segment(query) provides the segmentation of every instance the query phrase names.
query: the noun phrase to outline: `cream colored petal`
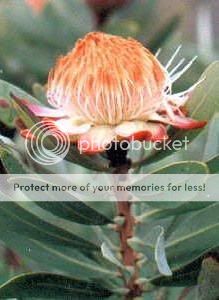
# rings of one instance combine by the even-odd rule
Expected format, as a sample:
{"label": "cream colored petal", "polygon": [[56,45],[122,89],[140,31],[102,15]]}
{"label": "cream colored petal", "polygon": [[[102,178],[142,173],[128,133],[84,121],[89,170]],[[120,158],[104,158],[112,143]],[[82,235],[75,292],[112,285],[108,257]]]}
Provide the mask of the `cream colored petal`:
{"label": "cream colored petal", "polygon": [[67,118],[69,119],[62,119],[54,122],[54,123],[58,129],[64,133],[71,135],[76,135],[85,133],[90,129],[91,125],[92,124],[87,123],[83,123],[76,121],[78,120]]}
{"label": "cream colored petal", "polygon": [[78,145],[79,151],[85,153],[90,154],[94,154],[100,152],[105,151],[107,146],[113,141],[115,137],[115,133],[112,127],[108,126],[99,126],[95,127],[92,127],[87,133],[83,134],[79,137]]}
{"label": "cream colored petal", "polygon": [[134,121],[130,122],[124,122],[116,127],[115,130],[116,134],[120,137],[123,137],[129,140],[141,140],[156,141],[160,141],[164,140],[168,138],[165,126],[161,125],[163,124],[149,122],[137,121]]}
{"label": "cream colored petal", "polygon": [[115,128],[115,131],[118,136],[124,137],[128,137],[137,132],[139,132],[144,131],[148,129],[147,123],[142,121],[127,121],[122,123]]}

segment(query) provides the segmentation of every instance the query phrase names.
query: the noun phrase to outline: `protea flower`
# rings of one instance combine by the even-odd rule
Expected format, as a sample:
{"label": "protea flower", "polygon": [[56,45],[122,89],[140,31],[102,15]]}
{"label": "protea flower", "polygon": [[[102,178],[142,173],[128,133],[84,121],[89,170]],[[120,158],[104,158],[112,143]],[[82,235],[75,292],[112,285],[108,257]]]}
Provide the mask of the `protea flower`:
{"label": "protea flower", "polygon": [[77,143],[81,151],[88,153],[95,153],[103,151],[112,141],[133,140],[162,141],[168,138],[167,131],[167,124],[182,129],[190,129],[199,128],[205,125],[205,121],[197,121],[186,117],[182,108],[188,99],[190,93],[196,85],[186,91],[176,94],[172,94],[171,90],[173,82],[179,78],[191,65],[192,61],[182,69],[178,71],[182,62],[168,72],[167,68],[171,65],[179,49],[173,56],[166,67],[162,66],[156,57],[138,41],[130,38],[124,38],[103,33],[95,32],[88,34],[77,42],[73,50],[65,56],[59,58],[55,66],[49,73],[47,96],[48,102],[54,109],[26,103],[27,107],[37,116],[53,122],[57,129],[69,136],[73,143]]}
{"label": "protea flower", "polygon": [[34,12],[38,13],[42,12],[45,6],[48,2],[50,0],[25,0],[27,4]]}

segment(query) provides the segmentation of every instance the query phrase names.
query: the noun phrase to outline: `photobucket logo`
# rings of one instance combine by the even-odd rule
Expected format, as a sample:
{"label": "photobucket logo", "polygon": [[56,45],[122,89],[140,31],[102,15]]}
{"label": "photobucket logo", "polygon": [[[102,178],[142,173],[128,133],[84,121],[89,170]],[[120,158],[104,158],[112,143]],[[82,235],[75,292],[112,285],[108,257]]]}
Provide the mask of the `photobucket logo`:
{"label": "photobucket logo", "polygon": [[[160,151],[172,150],[177,151],[183,149],[187,150],[189,142],[189,138],[185,137],[181,140],[166,140],[162,142],[153,142],[133,140],[119,143],[114,143],[113,148],[115,151],[119,146],[119,149],[126,150],[138,151],[143,149],[147,151],[151,150]],[[98,145],[98,146],[94,143],[87,141],[82,141],[84,142],[80,144],[79,150],[81,154],[84,152],[90,151],[91,152],[95,152],[99,149],[104,149],[104,151],[110,150],[112,146],[112,143],[111,143],[107,145]]]}
{"label": "photobucket logo", "polygon": [[63,160],[69,151],[70,145],[70,140],[68,135],[66,135],[57,129],[55,125],[51,122],[46,123],[45,121],[43,122],[39,122],[35,124],[29,130],[28,138],[25,139],[25,148],[28,154],[33,160],[39,164],[46,165],[53,165],[58,163]]}

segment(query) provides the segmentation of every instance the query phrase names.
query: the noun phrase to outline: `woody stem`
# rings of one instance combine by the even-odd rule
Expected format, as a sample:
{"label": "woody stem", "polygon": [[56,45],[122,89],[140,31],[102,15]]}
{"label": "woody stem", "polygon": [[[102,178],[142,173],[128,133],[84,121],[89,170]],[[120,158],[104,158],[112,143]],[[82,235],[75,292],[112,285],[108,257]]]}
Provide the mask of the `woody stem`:
{"label": "woody stem", "polygon": [[[130,202],[129,195],[127,192],[120,192],[116,194],[117,198],[117,208],[118,216],[124,217],[124,222],[122,225],[118,225],[117,230],[119,234],[120,240],[120,249],[124,266],[133,268],[133,272],[131,277],[126,283],[126,287],[129,291],[128,295],[126,295],[125,300],[133,300],[136,296],[141,296],[142,292],[140,286],[136,284],[136,279],[138,278],[137,255],[135,251],[130,247],[128,243],[128,239],[132,238],[134,234],[135,225],[135,221],[134,217],[132,213],[132,202]],[[114,169],[114,174],[118,174],[116,175],[119,176],[119,181],[125,181],[129,170],[131,165],[131,161],[127,157],[127,141],[122,143],[116,143],[112,145],[111,149],[107,151],[107,156],[111,163],[111,165]]]}

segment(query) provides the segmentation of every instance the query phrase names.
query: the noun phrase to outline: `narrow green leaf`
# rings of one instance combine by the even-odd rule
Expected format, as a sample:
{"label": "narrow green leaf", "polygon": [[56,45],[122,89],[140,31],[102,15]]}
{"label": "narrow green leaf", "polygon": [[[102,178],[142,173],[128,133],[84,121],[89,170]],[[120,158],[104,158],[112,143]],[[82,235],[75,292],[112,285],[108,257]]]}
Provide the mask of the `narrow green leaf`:
{"label": "narrow green leaf", "polygon": [[4,137],[0,136],[0,159],[7,173],[12,174],[25,174],[29,173],[28,167],[27,166],[24,161],[24,159],[20,153],[16,150],[16,146],[8,139]]}
{"label": "narrow green leaf", "polygon": [[176,287],[194,287],[197,285],[197,281],[199,274],[201,268],[202,258],[200,258],[182,268],[178,270],[173,271],[173,275],[170,277],[159,277],[153,280],[152,283],[157,286],[164,287],[171,287],[169,288]]}
{"label": "narrow green leaf", "polygon": [[201,162],[197,161],[182,161],[180,162],[175,163],[168,165],[167,165],[164,167],[154,171],[153,174],[204,174],[208,173],[208,170],[207,165]]}
{"label": "narrow green leaf", "polygon": [[106,299],[112,295],[112,292],[107,289],[103,287],[98,283],[79,280],[61,275],[56,274],[42,273],[31,273],[18,276],[9,281],[5,284],[0,287],[0,299],[16,298],[20,298],[28,300],[32,297],[37,298],[43,297],[49,299],[68,299],[77,300],[100,299]]}
{"label": "narrow green leaf", "polygon": [[188,101],[186,107],[189,111],[189,115],[195,119],[199,119],[210,120],[215,113],[219,112],[219,104],[218,100],[219,90],[219,61],[216,61],[209,66],[203,74],[201,78],[204,78],[204,81],[196,88],[191,97]]}
{"label": "narrow green leaf", "polygon": [[151,208],[150,205],[145,206],[145,209],[142,209],[142,214],[137,216],[136,217],[137,220],[142,223],[148,223],[154,221],[152,220],[157,220],[170,217],[171,216],[178,216],[197,211],[213,204],[213,202],[189,202],[179,203],[176,201],[172,201],[174,202],[171,209],[170,207],[169,209],[164,207],[160,208]]}
{"label": "narrow green leaf", "polygon": [[145,234],[143,238],[142,237],[140,238],[137,236],[135,236],[128,240],[128,244],[135,250],[138,252],[142,253],[145,257],[146,255],[147,260],[154,261],[155,263],[155,255],[157,242],[162,232],[161,229],[163,227],[159,226],[155,226],[157,227],[154,227]]}
{"label": "narrow green leaf", "polygon": [[70,149],[67,155],[66,154],[65,160],[69,161],[82,166],[86,168],[91,170],[96,171],[102,172],[109,173],[113,170],[109,166],[109,161],[98,154],[91,157],[88,155],[81,155],[81,154],[75,145],[71,145]]}
{"label": "narrow green leaf", "polygon": [[31,96],[27,93],[19,88],[5,81],[1,80],[0,81],[0,98],[5,100],[8,101],[9,105],[9,107],[8,109],[1,112],[0,115],[0,120],[10,126],[13,126],[14,124],[14,120],[16,116],[17,115],[15,110],[12,107],[12,100],[10,94],[12,93],[23,99],[25,99],[30,101],[33,103],[38,103],[37,99]]}
{"label": "narrow green leaf", "polygon": [[[94,250],[98,249],[96,245],[90,242],[85,240],[78,235],[66,231],[62,229],[56,224],[48,223],[47,219],[40,218],[33,214],[30,210],[24,209],[28,203],[17,202],[17,203],[9,201],[7,202],[0,202],[0,232],[5,230],[20,233],[22,232],[23,235],[43,242],[51,245],[55,244],[59,244],[69,246],[73,246],[79,248]],[[33,205],[33,203],[29,203],[29,206]]]}
{"label": "narrow green leaf", "polygon": [[[32,215],[38,219],[42,222],[46,221],[49,225],[54,226],[59,228],[61,234],[61,231],[64,238],[66,236],[65,233],[66,232],[68,236],[68,234],[73,235],[72,239],[74,240],[74,236],[78,237],[83,240],[88,242],[87,247],[85,242],[85,245],[81,245],[80,249],[85,248],[83,249],[94,250],[99,250],[101,244],[100,239],[97,235],[96,233],[96,229],[101,228],[98,226],[94,226],[79,224],[60,218],[54,215],[43,209],[34,203],[32,202],[24,201],[26,202],[20,202],[18,203],[26,212],[32,216]],[[105,230],[105,226],[101,226],[102,229]],[[72,247],[76,247],[78,246],[74,246]]]}
{"label": "narrow green leaf", "polygon": [[[185,174],[185,177],[181,176],[180,182],[178,184],[182,185],[186,183],[189,178],[188,174],[191,174],[191,177],[194,174],[203,174],[203,176],[199,177],[196,183],[197,185],[201,185],[205,178],[204,174],[208,174],[209,172],[207,165],[205,163],[197,161],[180,161],[182,162],[171,163],[159,169],[154,170],[152,174],[169,174],[170,176],[163,179],[163,184],[168,184],[164,180],[171,181],[175,179],[174,174],[178,175]],[[135,196],[142,200],[147,200],[147,205],[157,208],[170,209],[174,209],[181,205],[181,202],[172,201],[168,201],[172,196],[172,192],[165,190],[155,194],[150,195],[147,191],[145,192],[139,191],[141,192],[132,192]],[[178,201],[187,201],[191,200],[196,197],[197,193],[187,194],[182,192],[178,194]],[[135,182],[135,185],[140,186],[148,184],[151,182],[150,176],[145,176],[145,178],[140,180],[139,182]],[[141,172],[145,173],[143,167]],[[160,199],[163,201],[152,201]],[[174,183],[177,185],[177,182]]]}
{"label": "narrow green leaf", "polygon": [[57,270],[61,272],[75,277],[81,279],[100,278],[104,277],[105,279],[114,278],[118,275],[115,269],[111,267],[106,267],[102,264],[97,262],[91,258],[87,257],[89,256],[92,257],[92,249],[88,255],[88,250],[82,248],[81,250],[75,249],[69,246],[65,246],[61,244],[55,245],[46,244],[41,242],[24,236],[20,234],[8,231],[4,231],[1,235],[3,240],[10,248],[15,249],[20,256],[25,259],[29,259],[38,263],[39,267],[43,269],[48,271]]}
{"label": "narrow green leaf", "polygon": [[208,167],[210,171],[210,173],[214,174],[218,174],[219,172],[219,155],[212,158],[212,159],[207,162]]}
{"label": "narrow green leaf", "polygon": [[[216,113],[219,113],[218,95],[219,93],[219,61],[216,61],[209,66],[202,75],[200,80],[204,79],[196,88],[187,102],[185,107],[188,111],[188,115],[194,119],[210,121]],[[184,131],[178,131],[176,134],[176,139],[178,136],[182,138],[186,136],[190,141],[194,139],[202,130],[202,129],[199,130],[189,131],[185,133]],[[211,145],[207,145],[208,148]]]}
{"label": "narrow green leaf", "polygon": [[[13,106],[17,114],[17,115],[22,121],[27,128],[30,128],[38,122],[40,122],[40,118],[35,116],[27,107],[27,106],[23,104],[22,100],[24,100],[12,92],[11,91],[10,95],[13,101]],[[29,101],[31,100],[29,99],[24,99]]]}
{"label": "narrow green leaf", "polygon": [[219,242],[217,236],[218,231],[219,227],[219,207],[218,203],[216,203],[211,205],[206,208],[192,214],[187,217],[182,219],[181,222],[167,240],[166,248],[168,260],[170,262],[171,268],[178,268],[191,262],[200,256],[207,251],[216,247],[219,246]]}
{"label": "narrow green leaf", "polygon": [[[108,218],[97,209],[96,209],[94,205],[90,207],[89,202],[83,201],[81,201],[79,195],[73,192],[65,191],[60,191],[55,188],[55,192],[51,193],[48,191],[43,192],[45,193],[24,192],[28,199],[36,202],[36,204],[49,212],[61,218],[72,221],[78,223],[88,225],[105,225],[114,222]],[[62,186],[62,182],[66,187],[67,183],[66,181],[63,182],[63,178],[60,176],[58,181],[57,177],[54,182],[51,178],[50,182],[42,177],[30,176],[29,178],[20,176],[11,179],[11,183],[15,182],[20,185],[29,185],[33,184],[37,186],[47,185],[51,191],[53,187]],[[70,181],[69,184],[73,184]],[[61,198],[64,201],[60,201]],[[102,202],[102,208],[104,205]]]}
{"label": "narrow green leaf", "polygon": [[[99,213],[95,210],[88,206],[85,202],[79,201],[72,195],[68,195],[68,193],[60,193],[61,197],[65,197],[65,202],[61,201],[57,202],[58,201],[52,202],[36,202],[36,204],[53,214],[64,219],[72,221],[80,224],[91,225],[104,225],[109,224],[114,222],[110,220],[104,216]],[[73,202],[68,202],[71,201]]]}
{"label": "narrow green leaf", "polygon": [[114,254],[107,244],[104,242],[101,246],[101,250],[103,257],[110,261],[112,263],[116,265],[121,268],[123,268],[123,266],[120,261],[116,258]]}

